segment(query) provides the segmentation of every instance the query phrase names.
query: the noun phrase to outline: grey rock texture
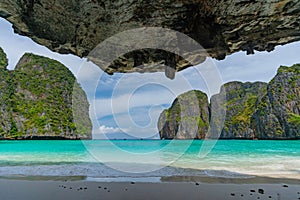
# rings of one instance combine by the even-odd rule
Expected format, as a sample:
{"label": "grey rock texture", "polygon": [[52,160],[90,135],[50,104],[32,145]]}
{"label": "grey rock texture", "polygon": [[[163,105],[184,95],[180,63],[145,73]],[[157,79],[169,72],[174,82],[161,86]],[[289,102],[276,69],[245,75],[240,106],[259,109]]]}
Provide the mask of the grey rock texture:
{"label": "grey rock texture", "polygon": [[251,124],[254,131],[255,129],[255,136],[263,138],[300,138],[300,65],[295,65],[291,67],[287,67],[281,66],[278,70],[277,75],[272,79],[268,85],[267,93],[262,99],[258,105],[258,108],[256,112],[252,117],[252,122]]}
{"label": "grey rock texture", "polygon": [[[300,64],[289,67],[280,66],[276,75],[268,84],[260,82],[251,83],[231,82],[222,86],[220,93],[211,97],[210,104],[208,104],[206,94],[197,95],[198,100],[193,99],[189,98],[190,91],[179,96],[182,100],[188,98],[191,99],[185,102],[180,110],[176,99],[170,108],[165,110],[160,116],[158,123],[159,132],[162,139],[192,139],[189,135],[195,128],[200,127],[199,136],[194,138],[201,139],[204,135],[207,138],[232,139],[300,139]],[[194,119],[203,118],[203,114],[197,114],[199,109],[203,113],[210,113],[204,119],[202,125],[189,124],[185,122],[184,130],[188,131],[182,136],[181,124],[185,121],[194,122],[190,118]],[[185,117],[181,117],[181,110],[193,110],[184,115]],[[192,93],[202,93],[199,91],[192,91]],[[221,116],[225,116],[224,121]],[[192,102],[198,102],[198,105]],[[195,105],[199,106],[196,109]]]}
{"label": "grey rock texture", "polygon": [[[258,82],[252,83],[248,82],[244,83],[238,82],[231,82],[222,86],[221,91],[226,97],[226,102],[224,106],[226,115],[223,127],[220,138],[251,138],[255,137],[253,131],[250,127],[251,117],[256,110],[256,106],[257,104],[265,94],[267,87],[267,83]],[[216,97],[212,97],[213,102]]]}
{"label": "grey rock texture", "polygon": [[11,98],[13,94],[13,90],[14,90],[9,83],[11,78],[9,73],[7,69],[6,71],[6,66],[8,65],[8,61],[6,57],[6,55],[2,49],[0,47],[0,119],[1,127],[2,131],[6,132],[10,130],[11,128],[12,115],[11,111],[12,101],[11,103]]}
{"label": "grey rock texture", "polygon": [[208,130],[209,120],[209,106],[208,99],[206,94],[196,90],[193,90],[180,95],[174,100],[174,101],[171,107],[163,111],[159,118],[158,124],[158,128],[161,134],[161,138],[168,139],[176,138],[177,139],[201,139],[205,137]]}
{"label": "grey rock texture", "polygon": [[[151,1],[141,0],[112,1],[106,0],[0,0],[0,15],[12,23],[16,32],[30,37],[35,41],[55,51],[62,53],[70,53],[85,57],[100,43],[117,33],[135,28],[148,27],[165,27],[186,34],[194,39],[206,49],[209,56],[222,60],[227,55],[242,50],[251,55],[254,50],[263,51],[272,51],[276,45],[281,45],[300,40],[300,2],[296,0],[267,0],[263,1],[245,0],[194,0],[190,1],[182,0]],[[171,67],[178,71],[195,64],[188,63],[182,58],[169,52],[154,49],[144,49],[123,55],[105,70],[109,73],[139,71],[136,67],[144,63],[162,63]],[[153,66],[144,68],[141,72],[165,71],[161,68]],[[198,59],[198,63],[204,59]],[[171,73],[170,78],[174,77]]]}

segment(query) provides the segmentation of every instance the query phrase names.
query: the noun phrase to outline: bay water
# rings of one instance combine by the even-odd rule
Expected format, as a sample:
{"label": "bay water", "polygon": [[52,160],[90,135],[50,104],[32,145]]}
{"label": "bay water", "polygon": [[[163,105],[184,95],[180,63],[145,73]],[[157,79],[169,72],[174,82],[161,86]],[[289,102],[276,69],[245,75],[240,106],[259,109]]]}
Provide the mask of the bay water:
{"label": "bay water", "polygon": [[[245,178],[255,176],[291,177],[300,179],[300,140],[220,140],[216,141],[188,140],[95,140],[88,141],[56,140],[37,140],[35,141],[0,141],[0,176],[7,176],[11,175],[24,176],[79,176],[108,178],[115,177],[141,177],[198,176],[239,178]],[[206,141],[209,148],[203,148]]]}

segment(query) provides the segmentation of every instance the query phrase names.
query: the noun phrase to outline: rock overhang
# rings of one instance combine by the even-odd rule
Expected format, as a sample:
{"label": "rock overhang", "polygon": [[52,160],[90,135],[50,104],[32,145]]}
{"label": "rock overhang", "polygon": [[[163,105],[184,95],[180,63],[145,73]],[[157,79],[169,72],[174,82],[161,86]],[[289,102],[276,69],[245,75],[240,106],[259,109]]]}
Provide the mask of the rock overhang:
{"label": "rock overhang", "polygon": [[[146,27],[160,27],[180,32],[190,37],[202,46],[206,51],[206,56],[218,59],[223,59],[228,55],[238,51],[244,51],[248,54],[253,54],[254,50],[261,51],[272,51],[278,45],[282,45],[300,40],[300,2],[296,0],[276,0],[260,1],[244,0],[240,1],[232,0],[195,0],[191,1],[181,0],[173,1],[169,0],[163,1],[130,0],[126,1],[90,0],[2,0],[0,4],[0,16],[10,21],[13,25],[15,32],[29,37],[52,50],[63,54],[70,53],[87,58],[97,45],[111,37],[124,31]],[[117,58],[113,63],[103,70],[109,73],[120,72],[126,73],[131,72],[151,72],[168,70],[165,74],[172,78],[175,72],[196,65],[171,52],[146,48],[130,52]],[[166,65],[170,68],[160,67],[156,64]],[[197,60],[199,64],[206,58]],[[146,66],[141,70],[140,66]]]}

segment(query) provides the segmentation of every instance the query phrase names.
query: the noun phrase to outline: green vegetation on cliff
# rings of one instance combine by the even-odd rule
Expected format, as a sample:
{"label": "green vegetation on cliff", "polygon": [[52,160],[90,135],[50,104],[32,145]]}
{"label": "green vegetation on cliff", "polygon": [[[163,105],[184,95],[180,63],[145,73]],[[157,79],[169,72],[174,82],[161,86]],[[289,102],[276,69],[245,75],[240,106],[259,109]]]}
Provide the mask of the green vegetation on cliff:
{"label": "green vegetation on cliff", "polygon": [[5,53],[1,47],[0,49],[0,67],[1,69],[5,68],[8,64],[8,60]]}
{"label": "green vegetation on cliff", "polygon": [[267,85],[268,84],[260,82],[252,83],[231,82],[224,85],[223,86],[221,91],[226,95],[226,100],[225,107],[226,115],[224,125],[222,132],[221,137],[230,138],[249,138],[253,137],[252,132],[249,128],[251,120],[251,117],[256,110],[256,102],[264,95],[266,91]]}
{"label": "green vegetation on cliff", "polygon": [[300,126],[296,123],[300,110],[300,105],[299,101],[300,97],[300,64],[296,64],[290,67],[282,66],[278,69],[276,76],[272,79],[268,85],[266,94],[258,104],[256,113],[252,117],[251,122],[252,120],[251,127],[254,131],[255,135],[260,138],[300,138]]}
{"label": "green vegetation on cliff", "polygon": [[[0,90],[2,91],[0,100],[1,104],[0,117],[2,124],[0,124],[0,133],[2,138],[21,138],[42,137],[81,138],[91,138],[91,122],[88,114],[89,106],[85,94],[80,87],[72,73],[62,64],[54,60],[44,57],[27,53],[21,58],[14,71],[9,71],[3,68],[0,76],[1,80]],[[74,115],[74,108],[72,104],[74,100],[73,88],[79,91],[75,97],[81,100],[76,102],[82,110],[80,119],[75,122]]]}
{"label": "green vegetation on cliff", "polygon": [[160,117],[158,127],[161,133],[165,133],[161,138],[166,138],[191,139],[198,138],[196,139],[204,138],[207,131],[208,130],[209,120],[208,98],[206,94],[200,91],[193,90],[178,96],[169,109],[166,109]]}
{"label": "green vegetation on cliff", "polygon": [[[211,104],[208,104],[203,96],[199,96],[199,106],[200,110],[209,110],[209,117],[212,127],[208,129],[208,121],[204,124],[205,130],[204,135],[212,135],[217,133],[208,133],[207,130],[218,130],[221,133],[220,138],[229,139],[249,139],[253,138],[266,139],[300,139],[300,63],[289,67],[281,66],[276,75],[268,84],[259,82],[251,83],[231,82],[223,85],[219,94],[212,96],[211,100]],[[189,137],[176,137],[180,132],[179,126],[184,119],[172,116],[171,113],[175,112],[176,116],[180,116],[180,110],[175,106],[177,98],[170,108],[164,111],[161,115],[159,119],[158,125],[161,138],[166,138],[170,139],[175,138],[182,139],[186,139]],[[211,115],[217,113],[217,109],[222,111],[218,113],[224,113],[226,119],[222,120],[220,117]],[[192,124],[186,123],[185,130],[193,130]],[[193,107],[193,102],[191,101],[186,103],[184,108]],[[184,99],[189,92],[178,96]],[[192,115],[193,118],[200,117]],[[200,91],[196,92],[193,93],[201,93]],[[204,127],[199,123],[200,127]]]}
{"label": "green vegetation on cliff", "polygon": [[293,124],[297,126],[300,126],[300,115],[295,114],[291,113],[289,119],[288,118],[289,123]]}

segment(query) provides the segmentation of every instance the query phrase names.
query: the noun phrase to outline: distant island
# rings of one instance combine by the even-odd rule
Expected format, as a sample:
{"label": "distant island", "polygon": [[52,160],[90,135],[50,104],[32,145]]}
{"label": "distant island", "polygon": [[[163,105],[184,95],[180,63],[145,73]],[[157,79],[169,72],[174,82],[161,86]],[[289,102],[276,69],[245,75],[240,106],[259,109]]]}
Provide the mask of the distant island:
{"label": "distant island", "polygon": [[[21,58],[14,70],[11,71],[7,70],[8,61],[5,52],[0,47],[0,139],[91,139],[91,135],[92,125],[89,116],[89,106],[86,95],[69,69],[60,63],[54,60],[48,58],[27,53]],[[76,119],[73,117],[76,113]]]}
{"label": "distant island", "polygon": [[[175,100],[170,108],[163,111],[159,117],[158,126],[159,132],[162,139],[200,139],[207,138],[232,139],[300,139],[300,64],[296,64],[290,67],[281,66],[278,70],[276,75],[269,83],[257,82],[253,83],[231,82],[222,86],[219,94],[212,96],[209,104],[207,95],[200,91],[193,90],[180,95]],[[223,126],[220,124],[220,136],[209,136],[214,133],[208,129],[212,114],[215,110],[212,108],[217,108],[224,112],[225,118]],[[198,126],[196,135],[191,135],[191,130],[195,129],[194,125]],[[182,111],[187,113],[184,117],[180,116]],[[196,96],[197,102],[193,102],[193,96]],[[218,99],[225,97],[225,101],[218,101]],[[218,120],[214,119],[211,123],[218,123]]]}

